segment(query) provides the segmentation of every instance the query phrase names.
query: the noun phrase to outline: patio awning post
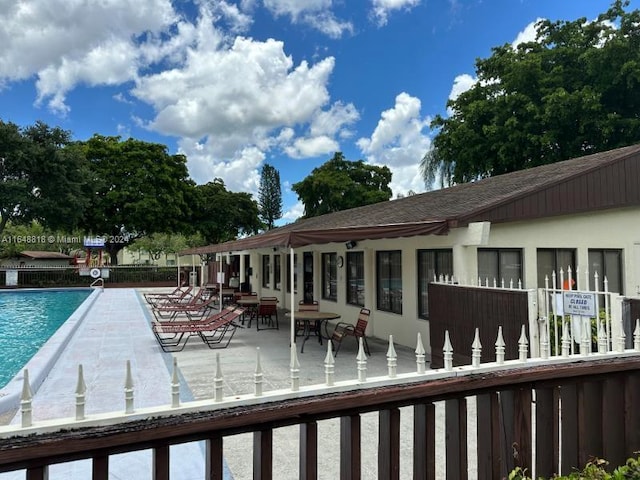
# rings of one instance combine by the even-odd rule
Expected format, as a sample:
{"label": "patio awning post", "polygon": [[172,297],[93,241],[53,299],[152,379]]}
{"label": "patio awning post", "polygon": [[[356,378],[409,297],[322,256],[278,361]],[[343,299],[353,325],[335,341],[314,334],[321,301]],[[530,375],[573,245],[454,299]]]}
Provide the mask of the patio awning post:
{"label": "patio awning post", "polygon": [[295,347],[295,286],[294,282],[295,274],[295,265],[294,260],[295,256],[293,247],[290,247],[290,266],[291,264],[290,273],[290,308],[291,314],[290,313],[291,322],[290,343],[294,349]]}
{"label": "patio awning post", "polygon": [[223,290],[222,292],[223,284],[222,262],[222,252],[220,252],[218,256],[219,266],[218,278],[219,286],[219,312],[222,312],[223,296]]}

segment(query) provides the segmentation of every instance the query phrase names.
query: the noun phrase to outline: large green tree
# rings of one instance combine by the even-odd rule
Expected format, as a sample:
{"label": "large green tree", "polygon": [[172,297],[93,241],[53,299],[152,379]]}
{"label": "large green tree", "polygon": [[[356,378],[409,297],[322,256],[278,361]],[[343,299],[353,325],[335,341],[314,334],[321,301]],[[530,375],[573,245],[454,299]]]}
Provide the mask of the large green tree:
{"label": "large green tree", "polygon": [[32,126],[22,129],[13,123],[6,123],[0,120],[0,233],[10,221],[15,224],[38,220],[41,225],[51,229],[63,229],[70,230],[77,226],[89,201],[90,192],[87,188],[89,177],[89,171],[84,157],[71,142],[70,133],[57,127],[52,128],[42,122],[38,122]]}
{"label": "large green tree", "polygon": [[389,184],[393,175],[388,167],[381,167],[365,164],[362,160],[354,161],[347,161],[341,152],[336,152],[333,158],[311,172],[311,174],[301,181],[292,185],[292,190],[297,193],[305,208],[305,217],[312,217],[360,206],[390,200],[392,193]]}
{"label": "large green tree", "polygon": [[165,145],[130,139],[123,141],[118,137],[95,136],[80,145],[89,162],[93,178],[94,195],[85,216],[85,228],[95,235],[105,236],[107,242],[105,249],[110,256],[112,264],[117,264],[117,253],[137,238],[150,234],[188,230],[195,186],[188,176],[186,158],[182,155],[170,155]]}
{"label": "large green tree", "polygon": [[275,225],[275,221],[282,217],[282,199],[280,177],[278,170],[266,163],[261,170],[261,179],[258,194],[258,201],[260,217],[265,224],[267,229],[272,229]]}
{"label": "large green tree", "polygon": [[493,49],[491,57],[475,61],[477,81],[472,88],[447,103],[451,116],[436,116],[431,126],[439,130],[422,162],[423,172],[428,188],[438,176],[446,184],[464,182],[640,142],[640,14],[639,10],[627,11],[628,2],[617,1],[593,23],[583,18],[574,21],[541,21],[536,25],[537,41],[515,45],[507,44]]}
{"label": "large green tree", "polygon": [[213,181],[196,187],[195,203],[193,211],[193,224],[209,244],[213,244],[235,239],[242,235],[257,233],[262,226],[259,216],[258,204],[249,193],[241,192],[231,192],[226,189],[224,182],[220,178]]}

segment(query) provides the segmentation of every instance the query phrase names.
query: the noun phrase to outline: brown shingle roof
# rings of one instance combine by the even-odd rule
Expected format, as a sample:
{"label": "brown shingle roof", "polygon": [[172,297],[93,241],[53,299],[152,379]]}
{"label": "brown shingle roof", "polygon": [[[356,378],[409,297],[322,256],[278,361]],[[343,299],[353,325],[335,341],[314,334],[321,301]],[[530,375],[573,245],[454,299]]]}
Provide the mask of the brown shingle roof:
{"label": "brown shingle roof", "polygon": [[43,251],[22,251],[19,255],[33,259],[47,259],[66,260],[70,260],[74,257],[61,253],[57,252]]}
{"label": "brown shingle roof", "polygon": [[[447,228],[466,225],[470,222],[486,220],[494,222],[510,221],[635,204],[640,204],[640,144],[514,172],[447,188],[301,220],[256,236],[216,246],[202,247],[188,250],[181,253],[206,253],[218,251],[229,251],[273,245],[293,246],[334,241],[342,241],[350,235],[353,240],[368,238],[389,238],[434,233],[446,233]],[[307,233],[305,240],[296,241],[291,238]],[[371,234],[378,229],[378,235]]]}

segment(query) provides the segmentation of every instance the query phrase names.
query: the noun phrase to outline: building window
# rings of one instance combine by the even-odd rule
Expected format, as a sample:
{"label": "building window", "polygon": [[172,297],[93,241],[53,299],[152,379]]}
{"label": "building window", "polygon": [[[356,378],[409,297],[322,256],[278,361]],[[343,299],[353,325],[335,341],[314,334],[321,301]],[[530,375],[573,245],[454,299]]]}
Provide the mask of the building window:
{"label": "building window", "polygon": [[[287,254],[287,261],[286,266],[287,264],[286,278],[287,292],[290,293],[291,291],[291,256]],[[294,293],[297,292],[297,271],[295,267],[297,264],[297,254],[294,254],[294,271],[293,269],[294,277]]]}
{"label": "building window", "polygon": [[322,253],[322,298],[328,300],[337,301],[337,253]]}
{"label": "building window", "polygon": [[440,249],[438,250],[418,250],[418,310],[420,318],[428,318],[428,284],[441,276],[453,276],[453,253],[451,249]]}
{"label": "building window", "polygon": [[269,287],[270,277],[270,255],[262,255],[262,286],[265,287]]}
{"label": "building window", "polygon": [[[569,289],[576,289],[575,274],[576,270],[575,265],[575,249],[537,249],[537,268],[538,288],[545,288],[545,278],[548,278],[548,284],[550,288],[554,287],[552,274],[556,273],[556,288]],[[569,268],[572,273],[572,281],[570,286],[568,275]],[[565,279],[561,285],[561,269]]]}
{"label": "building window", "polygon": [[377,307],[379,310],[402,314],[402,284],[401,251],[380,251],[376,253]]}
{"label": "building window", "polygon": [[277,255],[274,255],[274,289],[280,291],[281,289],[281,257],[279,254],[275,254]]}
{"label": "building window", "polygon": [[[618,293],[623,296],[623,284],[622,280],[623,274],[622,250],[612,249],[589,249],[588,253],[589,263],[589,287],[591,290],[604,291],[604,279],[606,278],[608,282],[608,291]],[[597,284],[595,282],[595,273],[599,274]]]}
{"label": "building window", "polygon": [[364,252],[347,252],[346,257],[346,284],[347,288],[346,299],[346,303],[362,307],[364,307]]}
{"label": "building window", "polygon": [[518,283],[523,280],[522,259],[522,250],[518,249],[478,249],[477,260],[478,258],[478,277],[484,286],[489,281],[489,285],[493,285],[495,280],[496,285],[499,286],[518,288]]}

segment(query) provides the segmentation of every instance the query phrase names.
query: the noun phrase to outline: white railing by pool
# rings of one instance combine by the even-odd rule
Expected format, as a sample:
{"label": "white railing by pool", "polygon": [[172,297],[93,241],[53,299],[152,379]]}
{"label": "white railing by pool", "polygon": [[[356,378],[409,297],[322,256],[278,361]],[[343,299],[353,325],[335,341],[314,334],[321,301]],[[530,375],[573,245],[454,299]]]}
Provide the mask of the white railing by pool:
{"label": "white railing by pool", "polygon": [[[347,381],[335,381],[333,351],[329,341],[324,362],[324,383],[306,386],[300,385],[300,366],[295,345],[291,348],[289,389],[265,391],[260,350],[256,350],[253,394],[225,397],[223,389],[224,379],[219,354],[216,355],[214,393],[211,399],[183,402],[180,396],[179,368],[175,356],[170,382],[171,404],[149,408],[136,408],[130,361],[126,361],[121,411],[86,416],[85,407],[92,398],[87,398],[82,366],[78,365],[77,386],[69,401],[75,403],[75,417],[34,422],[29,373],[25,370],[20,409],[21,424],[0,426],[0,472],[26,467],[32,478],[46,478],[47,465],[69,459],[92,458],[102,467],[94,469],[94,478],[107,478],[105,455],[151,447],[155,449],[154,478],[168,478],[168,446],[190,440],[206,439],[209,443],[206,478],[221,478],[222,436],[240,431],[254,431],[254,468],[263,473],[254,478],[270,478],[271,428],[284,425],[301,424],[300,478],[316,478],[317,464],[313,436],[318,432],[309,426],[321,419],[341,417],[341,440],[349,443],[340,463],[341,478],[359,478],[353,471],[360,468],[359,414],[368,411],[380,411],[380,430],[378,462],[380,478],[397,478],[399,407],[413,405],[415,412],[414,448],[426,448],[424,456],[414,456],[414,478],[432,478],[435,459],[433,440],[433,402],[446,402],[447,439],[446,468],[450,478],[466,478],[467,454],[475,459],[480,478],[486,478],[480,472],[498,472],[514,465],[524,465],[535,474],[567,470],[572,457],[561,452],[549,453],[550,446],[567,449],[571,440],[565,435],[561,443],[547,424],[542,432],[536,429],[536,416],[562,423],[562,415],[583,415],[583,403],[574,411],[565,411],[572,401],[587,392],[601,392],[611,402],[609,378],[624,386],[621,398],[613,402],[637,401],[640,373],[640,323],[638,319],[633,336],[633,348],[624,350],[624,342],[614,342],[611,351],[569,354],[565,349],[560,356],[547,359],[529,358],[525,326],[518,343],[519,359],[505,360],[501,328],[497,333],[495,345],[486,348],[480,344],[478,330],[471,345],[472,361],[470,365],[453,367],[451,342],[446,331],[443,348],[444,368],[427,370],[424,347],[419,333],[415,351],[415,372],[398,374],[393,337],[389,338],[387,354],[387,376],[368,377],[366,356],[361,339],[356,361],[357,377]],[[497,430],[515,420],[508,415],[520,407],[526,428],[510,434],[515,458],[501,458],[499,468],[491,463],[496,443],[482,439],[472,452],[467,452],[466,397],[475,396],[477,403],[477,435],[494,435],[498,444],[505,440]],[[480,363],[482,348],[495,349],[495,362]],[[585,434],[583,420],[576,422],[587,439],[598,437],[598,432]],[[561,425],[558,432],[573,425],[570,417]],[[590,408],[600,411],[605,407],[602,399]],[[637,434],[624,448],[636,448]],[[77,439],[92,439],[91,445],[85,447]],[[583,444],[575,447],[577,460],[582,453]],[[617,410],[605,415],[626,415]],[[37,450],[37,445],[48,445],[45,450]],[[219,424],[210,418],[225,418]],[[239,410],[247,413],[246,418],[238,415]],[[175,428],[176,420],[183,428]],[[390,472],[388,477],[380,469]]]}

